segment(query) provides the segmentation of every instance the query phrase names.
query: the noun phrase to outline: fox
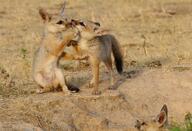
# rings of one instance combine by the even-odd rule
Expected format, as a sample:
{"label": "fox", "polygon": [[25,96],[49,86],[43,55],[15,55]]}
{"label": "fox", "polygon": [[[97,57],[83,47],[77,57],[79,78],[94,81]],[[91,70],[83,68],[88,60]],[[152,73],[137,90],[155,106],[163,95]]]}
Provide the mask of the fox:
{"label": "fox", "polygon": [[166,104],[164,104],[160,111],[160,112],[156,117],[155,119],[149,122],[142,122],[138,120],[137,120],[135,124],[135,128],[139,131],[169,131],[165,128],[168,126],[168,109]]}
{"label": "fox", "polygon": [[80,33],[79,33],[78,50],[82,56],[83,57],[88,57],[92,69],[92,73],[93,77],[89,83],[89,87],[93,87],[92,95],[97,95],[101,94],[101,93],[98,88],[99,84],[99,66],[101,62],[103,62],[107,68],[110,73],[110,85],[109,89],[113,89],[114,81],[114,76],[112,68],[112,59],[111,54],[113,54],[115,62],[116,68],[119,74],[122,74],[123,70],[123,57],[122,53],[121,48],[117,40],[114,35],[109,34],[105,34],[99,33],[100,25],[98,22],[92,22],[92,24],[91,25],[89,20],[88,24],[85,22],[80,22],[77,20],[72,20],[71,22],[73,26],[75,26]]}
{"label": "fox", "polygon": [[60,59],[72,59],[77,60],[82,59],[78,56],[68,54],[63,51],[65,47],[67,47],[70,42],[71,41],[77,36],[78,32],[77,30],[71,27],[69,23],[65,21],[61,21],[61,18],[57,19],[54,20],[54,16],[53,16],[48,13],[43,9],[39,9],[39,13],[45,25],[45,32],[40,45],[38,49],[35,52],[33,60],[32,69],[32,73],[34,80],[41,88],[36,91],[38,93],[44,93],[59,88],[57,87],[61,87],[63,92],[70,94],[70,90],[71,91],[79,92],[79,88],[69,84],[67,84],[65,76],[63,74],[62,69],[59,68],[58,63]]}

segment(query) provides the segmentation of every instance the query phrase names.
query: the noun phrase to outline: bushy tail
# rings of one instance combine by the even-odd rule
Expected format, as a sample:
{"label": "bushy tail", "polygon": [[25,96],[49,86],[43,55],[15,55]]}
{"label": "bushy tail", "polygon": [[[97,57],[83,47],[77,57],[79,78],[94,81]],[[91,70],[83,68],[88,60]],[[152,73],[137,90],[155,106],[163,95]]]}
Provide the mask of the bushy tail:
{"label": "bushy tail", "polygon": [[76,86],[72,84],[67,84],[68,90],[70,90],[72,92],[76,92],[76,93],[80,91],[80,89]]}
{"label": "bushy tail", "polygon": [[65,79],[64,77],[66,85],[69,91],[70,89],[71,92],[75,92],[76,93],[80,91],[80,90],[76,85],[72,84],[67,81],[66,77],[65,75]]}
{"label": "bushy tail", "polygon": [[123,57],[121,51],[120,46],[118,42],[114,36],[112,38],[112,42],[111,40],[112,44],[112,50],[115,61],[116,68],[119,74],[121,74],[123,71]]}

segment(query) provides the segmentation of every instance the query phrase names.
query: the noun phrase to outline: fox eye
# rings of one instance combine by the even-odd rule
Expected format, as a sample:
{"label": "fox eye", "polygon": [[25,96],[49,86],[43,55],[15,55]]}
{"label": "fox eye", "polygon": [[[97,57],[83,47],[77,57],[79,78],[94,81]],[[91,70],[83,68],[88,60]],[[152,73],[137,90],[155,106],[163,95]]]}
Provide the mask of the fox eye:
{"label": "fox eye", "polygon": [[141,125],[147,125],[147,123],[143,122],[142,121]]}
{"label": "fox eye", "polygon": [[55,24],[59,24],[60,25],[64,23],[65,22],[61,20],[59,21]]}

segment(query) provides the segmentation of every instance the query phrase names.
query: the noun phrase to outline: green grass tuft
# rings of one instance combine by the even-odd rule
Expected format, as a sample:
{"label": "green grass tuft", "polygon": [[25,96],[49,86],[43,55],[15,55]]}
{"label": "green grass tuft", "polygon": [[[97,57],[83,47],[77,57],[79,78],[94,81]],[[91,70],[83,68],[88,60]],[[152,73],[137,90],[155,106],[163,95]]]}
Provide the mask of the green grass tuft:
{"label": "green grass tuft", "polygon": [[192,131],[192,114],[191,113],[187,113],[185,116],[185,120],[184,123],[180,124],[174,123],[176,124],[173,124],[169,130],[172,131]]}

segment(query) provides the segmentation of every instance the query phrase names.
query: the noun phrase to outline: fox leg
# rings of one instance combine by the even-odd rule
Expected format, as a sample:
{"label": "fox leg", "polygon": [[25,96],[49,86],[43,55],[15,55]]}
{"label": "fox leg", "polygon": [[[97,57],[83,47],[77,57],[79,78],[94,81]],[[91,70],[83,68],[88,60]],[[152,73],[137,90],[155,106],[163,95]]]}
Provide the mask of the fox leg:
{"label": "fox leg", "polygon": [[67,85],[66,85],[64,76],[61,69],[57,68],[55,70],[56,79],[59,81],[60,86],[61,84],[62,90],[63,92],[69,94],[70,94],[70,91],[68,89]]}
{"label": "fox leg", "polygon": [[39,73],[35,76],[35,80],[41,88],[36,90],[36,93],[40,93],[38,94],[49,92],[52,90],[53,90],[53,86],[51,82],[52,81],[47,81],[46,78],[45,79],[41,73]]}
{"label": "fox leg", "polygon": [[94,85],[92,93],[94,95],[98,95],[102,93],[98,90],[99,80],[99,67],[100,61],[96,58],[91,57],[90,59],[92,68],[93,77],[92,82],[94,81]]}
{"label": "fox leg", "polygon": [[87,64],[87,61],[89,57],[89,56],[86,51],[84,51],[77,45],[79,44],[73,46],[74,53],[75,51],[76,53],[76,54],[75,58],[76,56],[75,60],[79,60],[77,62],[77,67],[81,64],[81,60],[85,60]]}
{"label": "fox leg", "polygon": [[36,93],[39,94],[40,94],[52,91],[51,87],[49,86],[47,86],[36,90]]}
{"label": "fox leg", "polygon": [[60,57],[60,59],[69,60],[84,60],[88,59],[88,55],[84,54],[86,55],[80,55],[76,54],[78,55],[70,54],[69,54],[65,52],[63,52]]}
{"label": "fox leg", "polygon": [[92,78],[90,82],[89,83],[89,88],[90,88],[94,87],[95,79],[95,75],[94,77],[96,66],[97,66],[97,62],[99,64],[97,61],[98,61],[96,58],[90,57],[90,62],[92,70],[93,77]]}
{"label": "fox leg", "polygon": [[109,71],[110,75],[110,85],[109,89],[113,89],[114,81],[114,76],[112,66],[112,61],[111,57],[107,60],[109,61],[104,62],[106,66]]}
{"label": "fox leg", "polygon": [[74,56],[76,60],[87,60],[89,57],[88,53],[85,51],[81,50],[78,46],[74,46],[74,49],[77,55]]}
{"label": "fox leg", "polygon": [[[89,85],[89,89],[90,88],[94,87],[94,78],[92,78],[91,81],[90,80],[88,87]],[[93,70],[93,69],[92,68],[92,70]]]}

